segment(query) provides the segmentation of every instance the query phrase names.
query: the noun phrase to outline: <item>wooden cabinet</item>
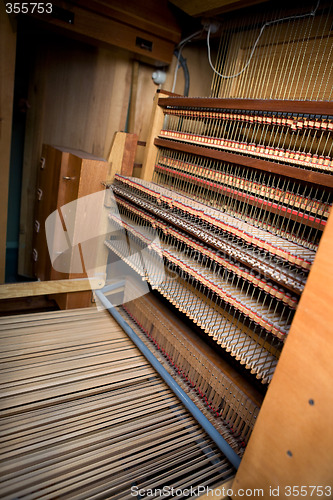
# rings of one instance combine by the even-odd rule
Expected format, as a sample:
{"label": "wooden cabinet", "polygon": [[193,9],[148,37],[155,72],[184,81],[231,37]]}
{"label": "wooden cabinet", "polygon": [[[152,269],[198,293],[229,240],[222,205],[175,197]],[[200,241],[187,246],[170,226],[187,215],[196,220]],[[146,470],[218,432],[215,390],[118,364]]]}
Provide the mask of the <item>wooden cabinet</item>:
{"label": "wooden cabinet", "polygon": [[[59,272],[53,269],[47,246],[45,227],[45,221],[50,214],[58,209],[62,223],[62,228],[65,235],[67,230],[59,209],[65,205],[77,199],[104,189],[103,181],[107,179],[108,169],[108,163],[103,159],[97,158],[85,152],[47,145],[44,145],[40,164],[36,194],[34,228],[33,249],[32,256],[34,263],[34,274],[40,280],[75,278],[86,277],[86,273]],[[62,294],[54,296],[59,306],[63,309],[79,307],[88,307],[91,303],[91,292],[82,292]],[[72,224],[76,224],[80,213],[76,213]]]}

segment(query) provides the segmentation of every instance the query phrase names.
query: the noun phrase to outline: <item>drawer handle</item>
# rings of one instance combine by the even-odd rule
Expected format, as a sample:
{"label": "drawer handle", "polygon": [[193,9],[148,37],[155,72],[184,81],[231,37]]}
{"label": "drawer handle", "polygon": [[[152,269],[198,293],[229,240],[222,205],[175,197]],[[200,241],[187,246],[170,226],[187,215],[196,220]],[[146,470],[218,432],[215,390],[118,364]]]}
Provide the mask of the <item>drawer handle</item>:
{"label": "drawer handle", "polygon": [[38,260],[38,253],[36,249],[33,249],[32,255],[34,263],[35,262],[39,261]]}
{"label": "drawer handle", "polygon": [[46,158],[42,157],[40,159],[40,169],[42,169],[42,171],[45,167],[45,159]]}
{"label": "drawer handle", "polygon": [[40,202],[41,198],[42,200],[43,192],[41,188],[38,188],[37,191],[37,198]]}
{"label": "drawer handle", "polygon": [[65,176],[63,176],[63,179],[66,180],[75,180],[75,177]]}
{"label": "drawer handle", "polygon": [[36,233],[39,233],[40,228],[40,224],[38,220],[35,220],[34,226]]}

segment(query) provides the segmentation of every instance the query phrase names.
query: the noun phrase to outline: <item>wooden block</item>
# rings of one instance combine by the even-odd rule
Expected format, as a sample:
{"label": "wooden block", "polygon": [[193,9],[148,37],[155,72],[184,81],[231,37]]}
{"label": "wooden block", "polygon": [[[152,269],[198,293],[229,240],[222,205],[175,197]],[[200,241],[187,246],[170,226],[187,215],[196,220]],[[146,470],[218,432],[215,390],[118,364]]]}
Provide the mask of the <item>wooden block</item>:
{"label": "wooden block", "polygon": [[137,143],[138,138],[136,134],[129,134],[122,132],[116,132],[114,136],[110,154],[108,159],[110,166],[107,178],[107,183],[112,183],[116,174],[121,174],[127,176],[132,176]]}

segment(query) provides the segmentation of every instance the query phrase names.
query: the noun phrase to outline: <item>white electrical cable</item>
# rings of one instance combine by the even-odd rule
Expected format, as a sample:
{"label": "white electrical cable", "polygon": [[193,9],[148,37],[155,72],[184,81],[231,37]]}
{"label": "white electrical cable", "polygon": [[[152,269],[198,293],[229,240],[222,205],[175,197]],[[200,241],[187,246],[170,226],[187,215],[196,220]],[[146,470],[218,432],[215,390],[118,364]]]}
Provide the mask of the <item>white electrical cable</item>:
{"label": "white electrical cable", "polygon": [[202,33],[203,30],[199,30],[191,35],[184,39],[177,45],[176,50],[178,50],[178,56],[175,70],[174,75],[173,84],[171,92],[174,93],[175,88],[177,79],[177,75],[179,67],[179,62],[181,55],[181,53],[185,45],[193,39],[193,38]]}
{"label": "white electrical cable", "polygon": [[201,34],[203,30],[202,29],[198,31],[189,36],[181,41],[176,48],[177,49],[178,49],[190,41],[196,36]]}
{"label": "white electrical cable", "polygon": [[180,48],[178,54],[175,70],[174,75],[173,84],[171,92],[174,93],[175,88],[177,79],[177,75],[179,67],[179,62],[181,55],[182,48]]}
{"label": "white electrical cable", "polygon": [[248,60],[242,70],[235,74],[227,76],[220,73],[215,69],[212,63],[211,58],[210,40],[211,24],[209,27],[207,35],[207,47],[209,64],[215,73],[222,78],[227,79],[234,78],[241,75],[246,69],[250,63],[258,43],[260,39],[265,28],[270,25],[276,23],[292,19],[304,18],[305,17],[314,16],[319,6],[320,0],[318,0],[317,4],[314,10],[309,13],[305,14],[298,15],[286,17],[267,22],[263,25],[257,38],[255,42]]}

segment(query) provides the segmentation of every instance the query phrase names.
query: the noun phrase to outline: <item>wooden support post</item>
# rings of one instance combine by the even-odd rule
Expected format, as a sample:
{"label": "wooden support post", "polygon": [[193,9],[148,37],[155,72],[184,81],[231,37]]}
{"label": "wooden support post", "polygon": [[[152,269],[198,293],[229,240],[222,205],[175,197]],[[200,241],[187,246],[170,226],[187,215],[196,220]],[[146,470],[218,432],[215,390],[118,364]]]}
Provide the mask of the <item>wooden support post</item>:
{"label": "wooden support post", "polygon": [[16,26],[13,26],[14,21],[5,13],[5,4],[1,1],[0,8],[0,71],[1,75],[0,90],[0,159],[1,163],[0,170],[0,225],[1,229],[0,236],[0,283],[4,282],[5,276],[6,240],[7,216],[8,195],[9,181],[10,155],[12,124],[12,117],[14,85],[16,46]]}
{"label": "wooden support post", "polygon": [[152,117],[148,135],[147,144],[145,152],[143,165],[141,178],[147,181],[151,181],[153,176],[154,169],[157,152],[158,148],[154,144],[155,137],[158,136],[163,125],[164,115],[162,108],[158,106],[158,100],[163,92],[162,90],[155,94],[153,106]]}

